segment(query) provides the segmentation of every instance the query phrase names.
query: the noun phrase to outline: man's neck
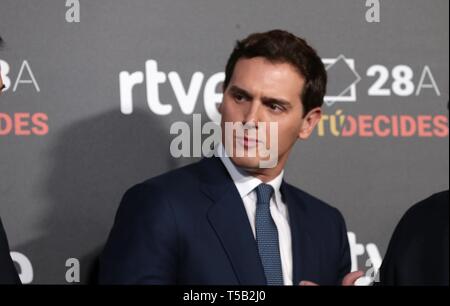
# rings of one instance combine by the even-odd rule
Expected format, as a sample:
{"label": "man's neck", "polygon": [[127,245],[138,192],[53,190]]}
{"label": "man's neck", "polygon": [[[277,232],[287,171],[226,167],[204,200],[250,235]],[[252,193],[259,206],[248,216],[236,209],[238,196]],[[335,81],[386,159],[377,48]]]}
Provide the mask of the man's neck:
{"label": "man's neck", "polygon": [[280,173],[283,171],[284,162],[283,164],[279,163],[276,167],[272,168],[261,168],[257,169],[253,168],[240,168],[245,171],[247,174],[257,178],[263,182],[266,183],[271,181],[281,174]]}
{"label": "man's neck", "polygon": [[239,166],[235,163],[231,157],[229,157],[222,142],[217,149],[216,154],[219,154],[229,160],[237,170],[242,172],[248,175],[256,178],[260,180],[265,183],[270,182],[281,174],[283,170],[286,163],[288,154],[283,155],[285,156],[280,156],[275,167],[271,168],[247,168]]}

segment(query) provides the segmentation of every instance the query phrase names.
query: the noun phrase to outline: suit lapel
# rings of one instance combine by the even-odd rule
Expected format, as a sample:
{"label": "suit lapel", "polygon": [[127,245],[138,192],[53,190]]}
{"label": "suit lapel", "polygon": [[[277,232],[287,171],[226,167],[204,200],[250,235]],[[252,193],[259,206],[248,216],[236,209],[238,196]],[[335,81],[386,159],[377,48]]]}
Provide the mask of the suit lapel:
{"label": "suit lapel", "polygon": [[293,269],[293,286],[298,285],[300,281],[307,280],[315,282],[319,282],[318,276],[319,274],[319,259],[309,228],[308,224],[310,221],[307,215],[305,204],[300,197],[295,194],[287,183],[283,181],[281,187],[281,191],[284,200],[288,208],[289,216],[289,222],[291,230]]}
{"label": "suit lapel", "polygon": [[218,157],[214,157],[202,159],[203,167],[202,172],[200,176],[202,181],[201,188],[204,193],[211,199],[213,203],[208,211],[208,218],[211,225],[218,237],[229,258],[236,276],[240,285],[265,285],[266,283],[264,272],[250,224],[241,198],[233,182],[226,169]]}

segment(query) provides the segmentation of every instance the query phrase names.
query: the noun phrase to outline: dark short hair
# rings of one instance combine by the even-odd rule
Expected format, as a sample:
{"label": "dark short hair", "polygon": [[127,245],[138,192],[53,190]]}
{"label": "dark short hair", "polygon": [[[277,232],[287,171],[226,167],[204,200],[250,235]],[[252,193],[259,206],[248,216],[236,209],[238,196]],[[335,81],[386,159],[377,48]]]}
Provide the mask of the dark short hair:
{"label": "dark short hair", "polygon": [[263,33],[255,33],[250,35],[244,39],[237,42],[227,62],[225,72],[225,78],[223,86],[224,91],[228,86],[236,64],[239,59],[244,58],[248,59],[256,57],[262,57],[272,62],[289,63],[297,69],[301,76],[305,78],[305,85],[300,97],[303,104],[305,116],[311,109],[322,106],[326,90],[327,76],[325,66],[315,50],[303,39],[283,30],[273,30]]}

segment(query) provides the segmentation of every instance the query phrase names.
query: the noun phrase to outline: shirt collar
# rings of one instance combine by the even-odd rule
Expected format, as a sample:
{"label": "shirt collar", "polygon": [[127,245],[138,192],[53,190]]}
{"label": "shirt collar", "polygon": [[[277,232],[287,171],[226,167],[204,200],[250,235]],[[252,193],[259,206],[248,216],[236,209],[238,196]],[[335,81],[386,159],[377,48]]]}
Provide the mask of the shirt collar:
{"label": "shirt collar", "polygon": [[[263,182],[259,179],[250,175],[245,171],[236,166],[232,161],[227,154],[225,149],[222,143],[219,143],[216,151],[215,155],[219,157],[226,168],[232,179],[242,199],[243,198],[248,195],[259,185]],[[275,202],[278,208],[282,205],[280,187],[283,179],[284,171],[283,169],[280,174],[272,180],[266,183],[272,186],[274,190]]]}

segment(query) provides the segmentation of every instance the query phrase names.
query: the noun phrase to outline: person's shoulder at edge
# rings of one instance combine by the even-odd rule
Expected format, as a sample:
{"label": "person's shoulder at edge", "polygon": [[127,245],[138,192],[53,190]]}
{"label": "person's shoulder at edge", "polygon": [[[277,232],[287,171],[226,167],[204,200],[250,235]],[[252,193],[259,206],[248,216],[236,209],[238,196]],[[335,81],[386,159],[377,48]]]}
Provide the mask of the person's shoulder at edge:
{"label": "person's shoulder at edge", "polygon": [[[443,235],[448,234],[449,218],[449,190],[436,193],[414,204],[405,212],[396,226],[390,240],[380,271],[379,280],[372,284],[376,286],[391,285],[425,284],[424,279],[420,279],[420,282],[415,283],[409,278],[406,283],[404,279],[400,280],[398,274],[404,268],[404,264],[407,263],[404,256],[414,256],[418,250],[411,250],[411,244],[418,246],[422,245],[414,243],[417,241],[423,241],[423,237],[435,237],[436,233],[440,233]],[[410,267],[407,266],[407,271],[412,271],[418,266]]]}
{"label": "person's shoulder at edge", "polygon": [[437,207],[445,207],[449,205],[449,190],[445,190],[445,191],[438,192],[433,194],[427,198],[417,203],[407,210],[406,214],[418,214],[435,209]]}
{"label": "person's shoulder at edge", "polygon": [[4,231],[3,224],[0,217],[0,285],[8,284],[13,285],[20,285],[21,283],[18,275],[10,255],[9,245],[5,230]]}
{"label": "person's shoulder at edge", "polygon": [[[421,201],[415,204],[406,211],[400,221],[399,226],[415,228],[418,230],[422,230],[416,225],[423,223],[433,223],[439,219],[444,219],[448,221],[449,199],[449,190],[436,193]],[[447,212],[445,215],[445,210]]]}

